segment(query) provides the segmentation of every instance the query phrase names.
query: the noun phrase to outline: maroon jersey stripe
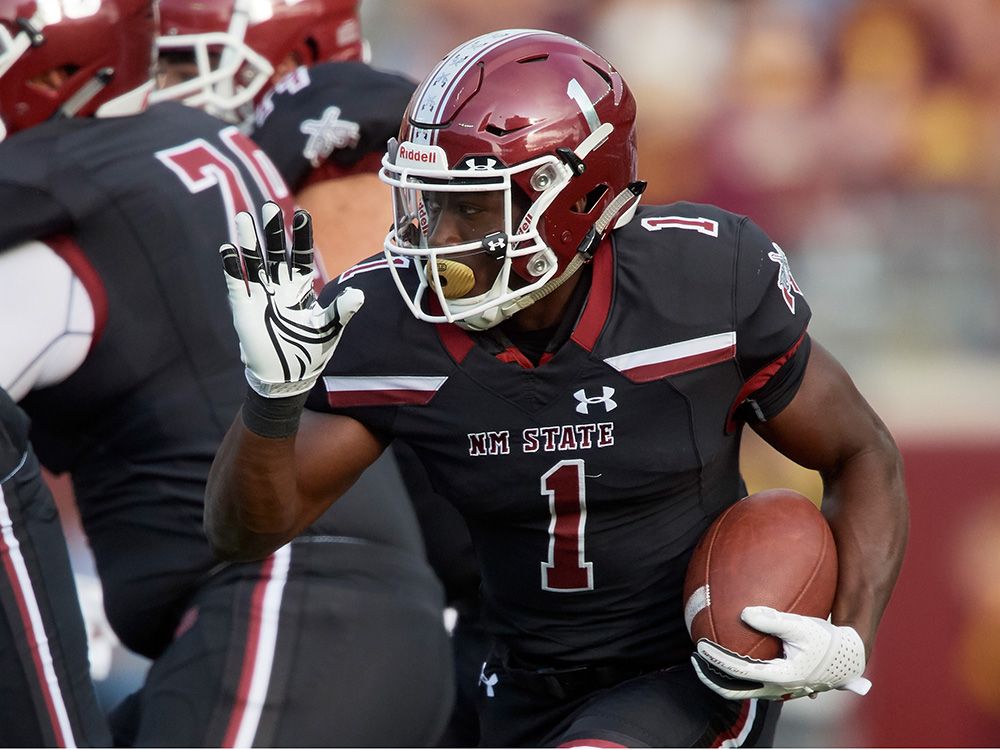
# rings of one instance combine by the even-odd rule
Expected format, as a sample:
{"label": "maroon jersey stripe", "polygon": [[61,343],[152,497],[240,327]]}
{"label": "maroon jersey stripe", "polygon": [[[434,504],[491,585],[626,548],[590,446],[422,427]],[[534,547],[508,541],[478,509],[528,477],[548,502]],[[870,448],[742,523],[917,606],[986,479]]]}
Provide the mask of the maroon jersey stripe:
{"label": "maroon jersey stripe", "polygon": [[89,295],[94,311],[94,332],[91,340],[90,351],[94,348],[100,339],[106,326],[108,315],[108,306],[107,297],[104,285],[98,273],[86,256],[84,252],[70,235],[53,235],[44,240],[70,267],[72,271],[80,280]]}

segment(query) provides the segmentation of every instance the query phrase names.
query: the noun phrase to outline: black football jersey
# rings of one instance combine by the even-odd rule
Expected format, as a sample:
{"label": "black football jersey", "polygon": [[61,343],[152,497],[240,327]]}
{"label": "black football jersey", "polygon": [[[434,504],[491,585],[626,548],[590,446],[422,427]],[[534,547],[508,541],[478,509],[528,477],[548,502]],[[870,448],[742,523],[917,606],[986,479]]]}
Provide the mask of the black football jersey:
{"label": "black football jersey", "polygon": [[[0,144],[0,202],[5,208],[0,228],[0,249],[62,231],[63,236],[49,239],[83,281],[94,305],[97,322],[93,346],[82,366],[61,384],[31,392],[21,403],[32,418],[32,437],[41,460],[54,472],[71,471],[76,498],[104,586],[106,610],[121,639],[132,649],[153,657],[169,640],[192,587],[216,564],[202,530],[203,492],[215,451],[241,404],[247,388],[217,247],[235,238],[234,213],[243,209],[256,214],[264,200],[277,200],[290,216],[291,194],[259,147],[236,130],[203,113],[177,103],[162,103],[135,117],[53,121],[16,134]],[[397,479],[393,488],[367,487],[369,497],[356,497],[314,525],[314,533],[363,538],[421,552],[420,533]]]}
{"label": "black football jersey", "polygon": [[362,62],[325,62],[308,68],[302,67],[285,77],[266,95],[257,109],[252,136],[273,161],[287,182],[297,193],[307,181],[347,175],[355,172],[377,170],[389,139],[397,134],[405,108],[416,86],[405,77],[376,70]]}
{"label": "black football jersey", "polygon": [[746,420],[772,417],[790,401],[800,383],[809,349],[805,331],[811,313],[790,272],[784,253],[751,221],[710,206],[682,203],[645,207],[595,256],[590,293],[569,340],[539,367],[526,367],[497,358],[456,325],[423,323],[407,312],[383,259],[376,257],[348,270],[322,292],[326,302],[347,285],[364,290],[367,300],[350,324],[308,403],[311,409],[349,414],[378,432],[406,441],[423,461],[434,484],[467,518],[482,567],[485,616],[490,630],[523,657],[542,663],[641,660],[651,664],[684,660],[691,649],[682,614],[682,582],[692,549],[710,522],[745,491],[738,468],[740,426]]}

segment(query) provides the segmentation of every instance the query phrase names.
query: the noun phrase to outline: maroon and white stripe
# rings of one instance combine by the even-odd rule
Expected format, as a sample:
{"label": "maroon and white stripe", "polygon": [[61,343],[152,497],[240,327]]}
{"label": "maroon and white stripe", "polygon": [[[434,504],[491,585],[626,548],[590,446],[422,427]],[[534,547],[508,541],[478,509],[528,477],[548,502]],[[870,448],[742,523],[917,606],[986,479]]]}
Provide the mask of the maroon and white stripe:
{"label": "maroon and white stripe", "polygon": [[[540,33],[536,30],[524,29],[517,29],[491,32],[471,40],[458,47],[445,57],[426,79],[420,90],[411,113],[412,119],[423,124],[432,125],[440,124],[442,113],[449,98],[466,73],[475,67],[487,53],[509,40]],[[437,145],[438,128],[412,128],[410,141],[427,145]]]}
{"label": "maroon and white stripe", "polygon": [[69,748],[77,747],[66,707],[55,672],[53,660],[36,595],[20,548],[20,544],[13,530],[13,524],[2,485],[0,483],[0,557],[15,599],[31,653],[35,674],[45,705],[57,746]]}
{"label": "maroon and white stripe", "polygon": [[281,604],[290,564],[291,544],[280,548],[264,561],[259,579],[255,586],[252,594],[244,656],[233,711],[221,747],[252,747],[266,699],[272,672],[276,648]]}
{"label": "maroon and white stripe", "polygon": [[711,747],[733,748],[742,747],[753,728],[758,715],[758,699],[746,699],[736,722],[729,729],[718,735]]}
{"label": "maroon and white stripe", "polygon": [[327,391],[328,404],[334,407],[379,406],[398,405],[423,405],[428,403],[447,380],[447,376],[325,376],[323,381]]}
{"label": "maroon and white stripe", "polygon": [[718,237],[718,230],[719,226],[717,221],[701,217],[665,216],[667,217],[647,217],[642,219],[640,223],[643,228],[649,231],[658,231],[662,229],[671,228],[691,230],[714,237]]}
{"label": "maroon and white stripe", "polygon": [[725,332],[619,355],[605,359],[606,363],[626,376],[629,380],[639,383],[648,382],[726,361],[734,358],[736,350],[736,332]]}

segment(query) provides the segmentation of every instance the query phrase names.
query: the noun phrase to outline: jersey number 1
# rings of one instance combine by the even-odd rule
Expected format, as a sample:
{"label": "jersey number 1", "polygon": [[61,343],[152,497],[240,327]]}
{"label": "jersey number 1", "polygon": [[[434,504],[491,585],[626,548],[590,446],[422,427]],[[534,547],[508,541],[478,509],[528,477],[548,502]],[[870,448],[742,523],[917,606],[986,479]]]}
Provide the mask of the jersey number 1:
{"label": "jersey number 1", "polygon": [[580,459],[559,461],[541,477],[541,491],[548,499],[550,514],[548,549],[548,560],[541,563],[541,585],[544,590],[558,592],[586,591],[594,588],[593,563],[585,561],[585,549],[586,503],[584,461]]}

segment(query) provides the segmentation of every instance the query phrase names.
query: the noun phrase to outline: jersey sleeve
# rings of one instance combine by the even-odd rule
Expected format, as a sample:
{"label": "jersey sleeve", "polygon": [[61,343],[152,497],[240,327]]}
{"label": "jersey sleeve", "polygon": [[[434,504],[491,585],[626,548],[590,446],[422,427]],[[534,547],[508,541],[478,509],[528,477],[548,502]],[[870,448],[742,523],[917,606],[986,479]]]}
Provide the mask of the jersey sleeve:
{"label": "jersey sleeve", "polygon": [[810,343],[806,331],[812,313],[790,269],[788,258],[780,246],[773,242],[759,226],[746,218],[740,223],[737,250],[735,291],[737,323],[736,351],[737,361],[744,383],[732,407],[730,428],[734,419],[749,421],[764,421],[776,415],[792,400],[801,382],[810,350]]}
{"label": "jersey sleeve", "polygon": [[47,127],[32,128],[18,133],[0,143],[0,204],[3,208],[3,218],[0,222],[0,251],[30,240],[39,240],[54,234],[71,232],[73,228],[72,212],[59,192],[68,189],[62,170],[67,166],[59,145],[60,129],[46,123]]}
{"label": "jersey sleeve", "polygon": [[70,231],[72,227],[72,219],[67,209],[48,192],[34,185],[28,185],[0,178],[0,205],[5,206],[3,221],[0,221],[0,251],[30,240],[40,239],[50,235]]}
{"label": "jersey sleeve", "polygon": [[[385,441],[391,439],[398,408],[387,396],[391,387],[382,371],[375,363],[379,361],[378,351],[379,343],[373,341],[371,319],[377,315],[375,300],[367,296],[366,302],[347,325],[333,355],[307,398],[306,407],[314,411],[339,414],[354,418]],[[324,287],[317,299],[321,305],[328,306],[344,288],[339,282],[333,280]]]}

